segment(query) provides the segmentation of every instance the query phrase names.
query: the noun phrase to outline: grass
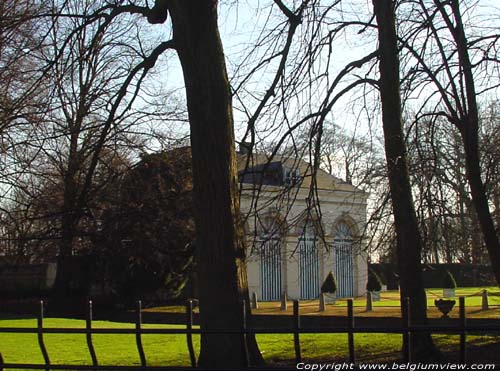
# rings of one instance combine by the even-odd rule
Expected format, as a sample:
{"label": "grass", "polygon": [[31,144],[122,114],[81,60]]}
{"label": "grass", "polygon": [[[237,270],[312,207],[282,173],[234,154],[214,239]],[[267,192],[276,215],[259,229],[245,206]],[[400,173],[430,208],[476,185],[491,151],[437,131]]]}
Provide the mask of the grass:
{"label": "grass", "polygon": [[[148,363],[152,365],[189,366],[189,360],[185,336],[168,334],[164,335],[149,334],[142,337]],[[135,342],[135,336],[126,334],[97,334],[93,337],[99,364],[118,365],[139,365],[139,357]],[[302,356],[306,360],[345,361],[348,357],[347,334],[302,334],[301,339]],[[401,336],[396,334],[355,334],[355,344],[357,359],[362,362],[380,362],[398,359],[401,345]],[[92,364],[86,344],[85,336],[80,334],[45,334],[46,344],[52,364]],[[0,350],[5,362],[20,363],[43,363],[43,358],[38,346],[36,334],[18,334],[0,333]],[[293,337],[287,334],[258,334],[257,339],[265,360],[270,363],[292,363],[294,358]],[[46,327],[84,328],[85,322],[81,320],[54,318],[47,318],[44,323]],[[18,319],[16,320],[0,320],[0,327],[36,327],[36,319]],[[458,349],[458,336],[439,335],[434,337],[440,347]],[[102,321],[94,321],[93,326],[97,328],[133,328],[133,324]],[[468,336],[468,342],[494,343],[497,338],[489,336]],[[169,325],[144,325],[145,328],[178,328],[183,326]],[[194,336],[195,352],[199,351],[199,336]]]}
{"label": "grass", "polygon": [[[189,366],[189,361],[185,335],[143,335],[143,342],[149,365]],[[99,364],[128,365],[139,365],[139,357],[135,343],[135,335],[118,335],[98,334],[93,337]],[[92,364],[86,343],[85,335],[77,334],[46,334],[45,339],[50,358],[53,364]],[[301,339],[302,352],[304,359],[348,359],[347,335],[343,334],[302,334]],[[0,333],[0,352],[4,355],[4,362],[27,363],[44,363],[37,341],[36,334],[14,334]],[[359,334],[355,336],[357,352],[367,359],[375,359],[375,355],[393,354],[398,352],[401,345],[401,336],[382,334]],[[258,334],[257,339],[264,358],[271,363],[294,360],[293,335],[284,334]],[[86,322],[80,320],[54,318],[46,318],[44,325],[50,327],[83,328]],[[36,319],[22,319],[20,320],[0,320],[0,327],[36,327]],[[99,321],[94,321],[93,325],[97,328],[133,328],[133,324]],[[180,328],[174,325],[144,325],[144,327],[169,328]],[[199,336],[194,336],[195,350],[199,350]]]}
{"label": "grass", "polygon": [[[98,359],[100,364],[123,365],[140,365],[140,360],[135,341],[135,334],[93,334],[93,340]],[[148,364],[155,365],[163,364],[185,366],[189,365],[189,359],[185,336],[169,334],[165,335],[147,334],[142,336],[144,348],[146,352]],[[91,364],[91,360],[84,334],[45,334],[44,339],[52,363],[57,364],[65,363],[70,364]],[[43,363],[43,358],[38,345],[36,334],[0,333],[0,351],[4,358],[4,362],[27,363]],[[44,322],[44,327],[85,328],[85,321],[81,320],[58,318],[47,318]],[[36,327],[36,319],[20,319],[16,320],[0,320],[0,327]],[[103,321],[93,321],[93,328],[134,328],[134,324]],[[143,328],[183,328],[183,326],[173,325],[150,325],[144,324]],[[199,346],[199,337],[194,335],[194,344],[197,350]]]}
{"label": "grass", "polygon": [[[500,318],[500,289],[495,287],[477,288],[457,288],[455,294],[456,305],[449,317],[458,317],[458,296],[465,296],[466,313],[469,318]],[[354,298],[354,312],[355,316],[361,316],[378,317],[382,316],[399,317],[400,313],[399,291],[387,291],[381,293],[381,300],[373,303],[373,311],[366,313],[366,297],[360,297]],[[319,312],[319,304],[318,300],[308,300],[300,302],[300,312],[304,315],[334,315],[343,316],[347,315],[347,299],[338,299],[334,305],[327,305],[326,312]],[[292,312],[292,303],[289,301],[288,311],[280,311],[280,302],[260,302],[259,309],[254,311],[255,314],[261,314],[290,315]],[[442,289],[437,288],[433,289],[427,289],[427,304],[429,317],[440,317],[441,313],[435,308],[434,300],[442,297]],[[487,288],[489,295],[489,303],[490,309],[486,311],[481,311],[482,291]],[[167,311],[167,308],[161,308],[160,311]]]}
{"label": "grass", "polygon": [[[500,316],[500,288],[496,287],[476,287],[474,288],[457,288],[455,292],[455,298],[458,308],[458,297],[464,295],[467,311],[472,317],[493,318]],[[354,298],[354,304],[356,315],[368,315],[372,316],[383,315],[399,315],[399,308],[400,304],[398,291],[386,291],[381,293],[381,300],[373,303],[374,311],[368,314],[364,312],[366,305],[366,298],[363,296]],[[427,297],[427,303],[430,317],[441,315],[435,308],[434,300],[442,298],[442,288],[426,289]],[[279,302],[259,302],[260,309],[253,312],[257,314],[287,314],[291,313],[291,309],[285,312],[281,311]],[[338,299],[334,305],[328,305],[326,314],[346,315],[345,307],[347,306],[346,299]],[[303,300],[300,304],[302,314],[311,314],[318,311],[319,304],[318,300]],[[144,312],[154,312],[185,313],[185,306],[168,306],[145,309]],[[482,291],[488,289],[490,310],[480,312],[482,301]],[[288,307],[292,308],[292,302],[290,301]],[[196,313],[199,308],[195,308]]]}
{"label": "grass", "polygon": [[[157,334],[142,335],[148,365],[189,366],[189,359],[185,335]],[[93,338],[99,364],[118,365],[140,365],[134,334],[94,334]],[[400,358],[401,335],[393,334],[355,334],[355,346],[357,359],[361,362],[376,362],[391,361]],[[85,334],[44,334],[45,340],[52,364],[92,364],[86,343]],[[307,360],[345,361],[348,357],[347,334],[301,334],[302,357]],[[0,333],[0,351],[4,358],[4,362],[13,363],[43,363],[43,358],[38,345],[36,334]],[[286,334],[258,334],[257,339],[263,355],[267,362],[280,364],[293,362],[294,357],[293,336]],[[500,318],[500,289],[488,288],[490,311],[480,311],[482,288],[456,289],[456,296],[466,296],[467,317]],[[399,316],[399,293],[395,291],[382,292],[381,302],[374,302],[374,311],[365,313],[366,298],[355,298],[355,316]],[[318,312],[318,301],[301,301],[301,314],[310,315],[346,315],[346,300],[338,300],[335,305],[328,305],[327,312]],[[44,327],[75,328],[85,328],[85,322],[81,320],[58,318],[45,318]],[[446,351],[456,351],[458,347],[458,335],[433,335],[434,339],[440,348]],[[36,319],[8,319],[0,320],[0,327],[36,327]],[[261,303],[256,314],[291,314],[291,307],[285,312],[279,310],[279,303]],[[427,293],[430,318],[440,315],[434,307],[434,299],[441,297],[441,289],[429,289]],[[479,345],[490,345],[498,342],[498,337],[490,336],[471,336],[467,337],[468,344]],[[94,328],[134,328],[133,324],[104,321],[93,321]],[[145,311],[184,312],[184,306],[153,308]],[[153,325],[143,324],[144,328],[184,328],[178,325]],[[196,352],[199,352],[199,335],[193,337]],[[456,316],[458,312],[455,308],[451,316]]]}

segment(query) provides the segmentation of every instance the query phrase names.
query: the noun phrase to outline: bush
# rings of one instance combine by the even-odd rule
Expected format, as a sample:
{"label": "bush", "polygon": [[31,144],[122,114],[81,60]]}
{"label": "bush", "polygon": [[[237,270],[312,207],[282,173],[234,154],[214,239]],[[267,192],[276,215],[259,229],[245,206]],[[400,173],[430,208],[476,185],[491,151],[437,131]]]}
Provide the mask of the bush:
{"label": "bush", "polygon": [[367,291],[373,292],[374,291],[380,291],[381,289],[381,281],[379,276],[371,269],[369,269],[368,276],[368,281],[366,287]]}
{"label": "bush", "polygon": [[[466,287],[493,286],[497,285],[491,266],[483,265],[476,265],[460,263],[446,263],[442,264],[422,264],[424,285],[425,288],[441,288],[444,274],[447,269],[451,272],[455,279],[458,287]],[[374,270],[379,276],[384,284],[386,284],[389,290],[397,290],[399,284],[398,269],[395,264],[385,263],[378,263],[376,264],[370,264],[369,268]]]}
{"label": "bush", "polygon": [[332,272],[330,271],[324,281],[321,287],[321,292],[324,293],[328,293],[333,294],[335,293],[337,288],[336,284],[335,279]]}
{"label": "bush", "polygon": [[101,231],[96,237],[94,243],[99,266],[95,269],[96,281],[100,286],[109,287],[117,303],[132,306],[139,297],[146,303],[162,303],[179,299],[183,295],[191,295],[185,292],[193,268],[194,240],[194,226],[192,196],[191,156],[189,148],[178,148],[170,151],[144,155],[141,160],[123,176],[109,192],[113,195],[107,203],[107,207],[102,213]]}
{"label": "bush", "polygon": [[446,288],[453,289],[457,287],[457,285],[455,279],[450,271],[447,270],[444,275],[443,277],[442,288]]}

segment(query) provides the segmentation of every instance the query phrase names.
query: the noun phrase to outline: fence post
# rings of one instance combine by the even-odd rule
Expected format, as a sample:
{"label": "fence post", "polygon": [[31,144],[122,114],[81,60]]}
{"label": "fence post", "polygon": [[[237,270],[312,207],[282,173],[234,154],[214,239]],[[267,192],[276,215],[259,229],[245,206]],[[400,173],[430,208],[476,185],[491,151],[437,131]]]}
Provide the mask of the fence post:
{"label": "fence post", "polygon": [[97,357],[95,351],[92,340],[92,331],[93,309],[93,304],[91,300],[89,300],[88,303],[88,308],[86,320],[86,336],[87,344],[92,361],[92,365],[97,369],[98,364]]}
{"label": "fence post", "polygon": [[411,362],[411,333],[409,329],[410,327],[410,301],[408,297],[404,297],[401,303],[402,309],[403,341],[404,361],[407,363]]}
{"label": "fence post", "polygon": [[139,355],[140,356],[141,366],[144,367],[146,366],[146,359],[143,347],[141,335],[142,325],[142,303],[139,299],[139,301],[137,301],[136,320],[136,343]]}
{"label": "fence post", "polygon": [[368,312],[372,311],[373,307],[372,301],[372,293],[371,291],[367,291],[366,311],[367,312]]}
{"label": "fence post", "polygon": [[258,309],[258,302],[257,295],[254,291],[252,294],[252,309]]}
{"label": "fence post", "polygon": [[353,299],[351,298],[347,300],[348,307],[347,305],[348,313],[348,337],[349,355],[349,359],[350,363],[355,363],[355,358],[354,337],[354,330],[355,324],[353,308]]}
{"label": "fence post", "polygon": [[39,316],[37,320],[38,336],[38,340],[39,346],[43,356],[46,369],[48,371],[50,370],[50,361],[48,353],[44,342],[43,334],[43,330],[44,308],[44,302],[40,300],[40,311]]}
{"label": "fence post", "polygon": [[287,310],[287,296],[286,292],[283,292],[281,296],[281,301],[280,310],[285,311]]}
{"label": "fence post", "polygon": [[459,300],[459,306],[460,328],[460,362],[465,364],[467,356],[466,341],[466,322],[465,301],[465,297],[460,295]]}
{"label": "fence post", "polygon": [[294,337],[294,345],[296,362],[297,364],[301,362],[301,355],[300,340],[299,336],[300,332],[300,324],[299,305],[299,301],[294,299],[293,304],[293,317],[294,325],[293,323]]}
{"label": "fence post", "polygon": [[320,293],[319,300],[319,310],[320,312],[324,312],[325,310],[325,298],[324,293]]}
{"label": "fence post", "polygon": [[190,359],[191,365],[194,369],[197,365],[196,364],[196,359],[192,338],[192,332],[191,334],[193,323],[193,301],[194,300],[190,299],[186,301],[186,330],[187,328],[186,337],[188,350]]}
{"label": "fence post", "polygon": [[247,304],[245,300],[242,300],[242,332],[241,336],[242,340],[242,348],[244,359],[244,368],[247,368],[249,364],[248,352],[247,341],[247,309],[246,304]]}
{"label": "fence post", "polygon": [[488,310],[489,308],[488,292],[485,288],[482,293],[482,308],[481,308],[484,312],[484,310]]}

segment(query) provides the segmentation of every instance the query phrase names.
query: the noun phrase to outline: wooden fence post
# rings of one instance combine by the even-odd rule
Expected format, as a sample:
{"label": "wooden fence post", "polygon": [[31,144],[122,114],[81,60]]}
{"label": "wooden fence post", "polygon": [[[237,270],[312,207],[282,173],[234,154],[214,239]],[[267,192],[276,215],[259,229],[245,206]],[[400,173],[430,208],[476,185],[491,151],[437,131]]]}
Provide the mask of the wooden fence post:
{"label": "wooden fence post", "polygon": [[252,309],[258,309],[258,302],[257,295],[254,291],[252,294]]}
{"label": "wooden fence post", "polygon": [[44,342],[43,331],[44,309],[44,302],[40,300],[40,310],[39,315],[37,321],[38,336],[38,340],[39,346],[43,356],[46,369],[48,371],[50,370],[50,359]]}
{"label": "wooden fence post", "polygon": [[411,333],[409,329],[411,324],[410,321],[410,301],[408,297],[404,297],[401,303],[402,307],[402,314],[403,340],[404,362],[408,363],[411,362]]}
{"label": "wooden fence post", "polygon": [[93,304],[91,300],[89,300],[88,303],[88,307],[86,319],[86,336],[87,344],[92,361],[92,366],[97,367],[98,366],[98,362],[94,346],[92,340],[92,331],[93,309]]}
{"label": "wooden fence post", "polygon": [[369,290],[366,294],[366,310],[367,312],[371,312],[373,309],[373,303],[372,292],[370,291]]}
{"label": "wooden fence post", "polygon": [[319,310],[320,312],[324,312],[325,310],[325,295],[324,293],[320,293],[319,300]]}
{"label": "wooden fence post", "polygon": [[136,343],[140,358],[141,366],[144,367],[146,366],[146,360],[145,353],[143,347],[141,335],[142,325],[142,303],[139,299],[139,301],[137,301],[136,318]]}
{"label": "wooden fence post", "polygon": [[482,308],[481,308],[484,312],[484,310],[488,310],[489,308],[488,292],[485,288],[482,293]]}
{"label": "wooden fence post", "polygon": [[244,357],[244,368],[247,368],[249,364],[248,352],[247,341],[247,309],[246,304],[247,304],[245,300],[243,300],[242,303],[242,338],[242,349]]}
{"label": "wooden fence post", "polygon": [[352,300],[351,298],[347,300],[348,307],[347,305],[348,311],[348,337],[349,355],[349,359],[350,363],[355,363],[355,358],[354,337],[354,331],[355,323],[353,309],[353,298]]}
{"label": "wooden fence post", "polygon": [[459,300],[459,307],[460,329],[460,362],[465,364],[467,356],[466,341],[466,322],[465,301],[465,297],[460,295]]}
{"label": "wooden fence post", "polygon": [[295,355],[296,363],[300,363],[301,361],[301,355],[300,340],[299,336],[300,332],[300,324],[299,305],[299,301],[294,299],[293,304],[293,317],[294,343]]}
{"label": "wooden fence post", "polygon": [[285,311],[287,310],[287,296],[286,292],[283,292],[281,298],[281,303],[280,310]]}
{"label": "wooden fence post", "polygon": [[193,323],[193,300],[189,299],[186,303],[186,330],[187,328],[186,337],[188,350],[190,359],[191,365],[194,369],[197,365],[195,364],[197,363],[195,354],[194,349],[192,337],[192,332],[191,334]]}

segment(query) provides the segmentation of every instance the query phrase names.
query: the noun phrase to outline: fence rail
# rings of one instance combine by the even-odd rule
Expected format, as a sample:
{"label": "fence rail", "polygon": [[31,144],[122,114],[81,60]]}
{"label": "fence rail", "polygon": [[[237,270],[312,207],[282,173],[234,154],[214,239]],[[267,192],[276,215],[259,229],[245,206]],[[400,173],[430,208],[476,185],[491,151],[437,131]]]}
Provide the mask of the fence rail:
{"label": "fence rail", "polygon": [[[193,334],[293,334],[295,361],[298,363],[302,361],[302,356],[300,338],[300,334],[323,334],[342,333],[347,335],[349,356],[348,363],[356,363],[356,356],[354,339],[356,333],[378,333],[401,334],[403,338],[403,362],[412,362],[411,345],[411,334],[417,332],[456,334],[460,336],[460,362],[467,362],[467,333],[471,332],[486,333],[500,333],[500,325],[475,326],[468,324],[465,309],[465,297],[459,297],[459,315],[458,324],[452,325],[448,324],[436,326],[411,325],[410,317],[410,305],[408,297],[402,301],[402,317],[399,326],[391,327],[356,326],[352,299],[347,300],[347,325],[333,328],[317,327],[302,328],[298,300],[293,301],[293,315],[290,328],[252,328],[247,325],[246,304],[242,304],[243,320],[242,328],[231,330],[214,330],[210,331],[193,328],[193,301],[189,300],[186,305],[186,327],[174,329],[158,328],[142,328],[142,312],[141,301],[137,302],[135,321],[135,328],[94,328],[92,301],[88,303],[85,328],[64,328],[44,327],[44,304],[41,300],[37,322],[37,327],[29,328],[7,327],[0,327],[0,333],[30,333],[37,334],[38,344],[44,360],[44,364],[18,363],[5,362],[0,352],[0,371],[11,369],[19,369],[64,370],[68,369],[77,370],[159,370],[186,369],[196,367],[197,363],[193,342]],[[181,334],[186,336],[187,348],[191,367],[184,367],[155,366],[147,365],[147,359],[141,336],[146,334]],[[99,364],[93,341],[93,334],[135,334],[135,339],[140,361],[140,366],[124,366]],[[50,357],[45,344],[44,334],[85,334],[87,347],[92,361],[92,365],[52,364]]]}

